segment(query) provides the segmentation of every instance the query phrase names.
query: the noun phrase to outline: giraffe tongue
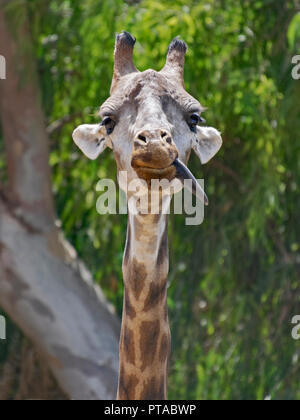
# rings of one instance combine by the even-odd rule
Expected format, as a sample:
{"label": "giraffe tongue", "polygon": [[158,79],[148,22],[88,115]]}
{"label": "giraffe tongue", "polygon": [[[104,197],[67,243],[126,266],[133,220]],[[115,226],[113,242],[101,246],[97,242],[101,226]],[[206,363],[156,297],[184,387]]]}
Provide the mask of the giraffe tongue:
{"label": "giraffe tongue", "polygon": [[206,194],[189,169],[178,159],[176,159],[173,164],[175,166],[177,173],[176,172],[176,177],[180,179],[183,183],[185,179],[193,181],[185,184],[186,188],[189,190],[207,206],[209,202]]}

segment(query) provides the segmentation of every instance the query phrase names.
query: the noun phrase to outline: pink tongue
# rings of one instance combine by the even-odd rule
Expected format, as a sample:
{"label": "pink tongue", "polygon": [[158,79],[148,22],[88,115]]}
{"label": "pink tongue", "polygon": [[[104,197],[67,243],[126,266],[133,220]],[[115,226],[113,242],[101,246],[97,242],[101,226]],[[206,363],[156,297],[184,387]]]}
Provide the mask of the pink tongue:
{"label": "pink tongue", "polygon": [[187,188],[198,198],[207,206],[209,202],[206,194],[189,169],[178,159],[176,159],[173,164],[176,168],[177,172],[176,176],[183,182],[186,179],[192,180],[192,186],[191,183],[187,183]]}

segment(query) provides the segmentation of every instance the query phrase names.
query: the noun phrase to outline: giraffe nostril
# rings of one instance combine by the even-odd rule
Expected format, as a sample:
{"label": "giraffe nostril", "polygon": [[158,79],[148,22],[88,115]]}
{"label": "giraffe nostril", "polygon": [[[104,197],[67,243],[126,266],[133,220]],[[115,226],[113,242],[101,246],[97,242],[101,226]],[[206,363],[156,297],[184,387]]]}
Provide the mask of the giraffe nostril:
{"label": "giraffe nostril", "polygon": [[167,133],[166,132],[162,132],[161,137],[163,138],[167,136]]}
{"label": "giraffe nostril", "polygon": [[147,141],[145,136],[141,135],[140,136],[139,134],[138,139],[146,143],[146,141]]}
{"label": "giraffe nostril", "polygon": [[167,143],[170,144],[172,143],[172,141],[171,137],[168,137],[166,140]]}

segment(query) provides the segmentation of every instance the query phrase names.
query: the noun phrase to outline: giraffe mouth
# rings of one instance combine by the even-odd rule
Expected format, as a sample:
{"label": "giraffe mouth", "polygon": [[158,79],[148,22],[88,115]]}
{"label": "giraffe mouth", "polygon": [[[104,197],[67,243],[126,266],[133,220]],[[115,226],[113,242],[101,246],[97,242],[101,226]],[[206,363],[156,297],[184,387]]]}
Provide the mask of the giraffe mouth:
{"label": "giraffe mouth", "polygon": [[137,170],[142,171],[145,173],[157,175],[163,175],[168,173],[169,172],[174,172],[174,165],[173,163],[167,167],[161,168],[153,168],[145,166],[137,167],[134,168]]}
{"label": "giraffe mouth", "polygon": [[148,185],[148,189],[151,185],[151,181],[156,179],[160,180],[167,179],[170,183],[176,176],[176,169],[173,164],[173,163],[163,168],[155,168],[142,165],[138,165],[135,163],[132,167],[140,178],[146,181]]}

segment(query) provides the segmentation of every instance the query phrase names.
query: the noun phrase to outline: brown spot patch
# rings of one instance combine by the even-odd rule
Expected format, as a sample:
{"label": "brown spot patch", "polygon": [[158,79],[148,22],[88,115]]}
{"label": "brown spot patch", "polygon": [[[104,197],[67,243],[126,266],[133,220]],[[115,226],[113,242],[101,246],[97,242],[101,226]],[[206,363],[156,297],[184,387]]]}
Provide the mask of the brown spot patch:
{"label": "brown spot patch", "polygon": [[128,292],[125,289],[124,300],[125,308],[125,312],[126,316],[127,316],[131,319],[135,318],[136,316],[136,312],[133,306],[132,306]]}
{"label": "brown spot patch", "polygon": [[128,362],[134,365],[135,363],[135,357],[134,338],[133,333],[127,326],[124,327],[123,339],[124,351],[126,359]]}
{"label": "brown spot patch", "polygon": [[158,338],[160,330],[160,324],[159,319],[155,321],[142,321],[140,328],[140,349],[142,357],[142,365],[141,370],[144,371],[146,367],[151,365],[154,361],[156,353],[157,347]]}
{"label": "brown spot patch", "polygon": [[140,398],[142,400],[162,400],[166,399],[165,390],[165,378],[162,374],[162,376],[157,378],[153,376],[149,380],[145,382],[144,387],[141,393]]}
{"label": "brown spot patch", "polygon": [[138,383],[138,379],[135,375],[131,374],[130,375],[125,372],[124,368],[121,368],[119,379],[118,390],[118,395],[117,399],[120,400],[136,400],[135,389]]}
{"label": "brown spot patch", "polygon": [[138,300],[143,289],[145,284],[145,281],[147,276],[146,269],[144,264],[140,263],[134,258],[133,259],[131,266],[130,264],[129,272],[129,276],[128,280],[130,284],[131,289],[134,294],[136,299]]}
{"label": "brown spot patch", "polygon": [[165,297],[166,293],[166,285],[167,287],[166,281],[163,281],[163,283],[157,284],[153,282],[150,285],[149,292],[147,297],[145,301],[143,311],[148,311],[153,308],[159,303],[160,303],[163,297]]}

